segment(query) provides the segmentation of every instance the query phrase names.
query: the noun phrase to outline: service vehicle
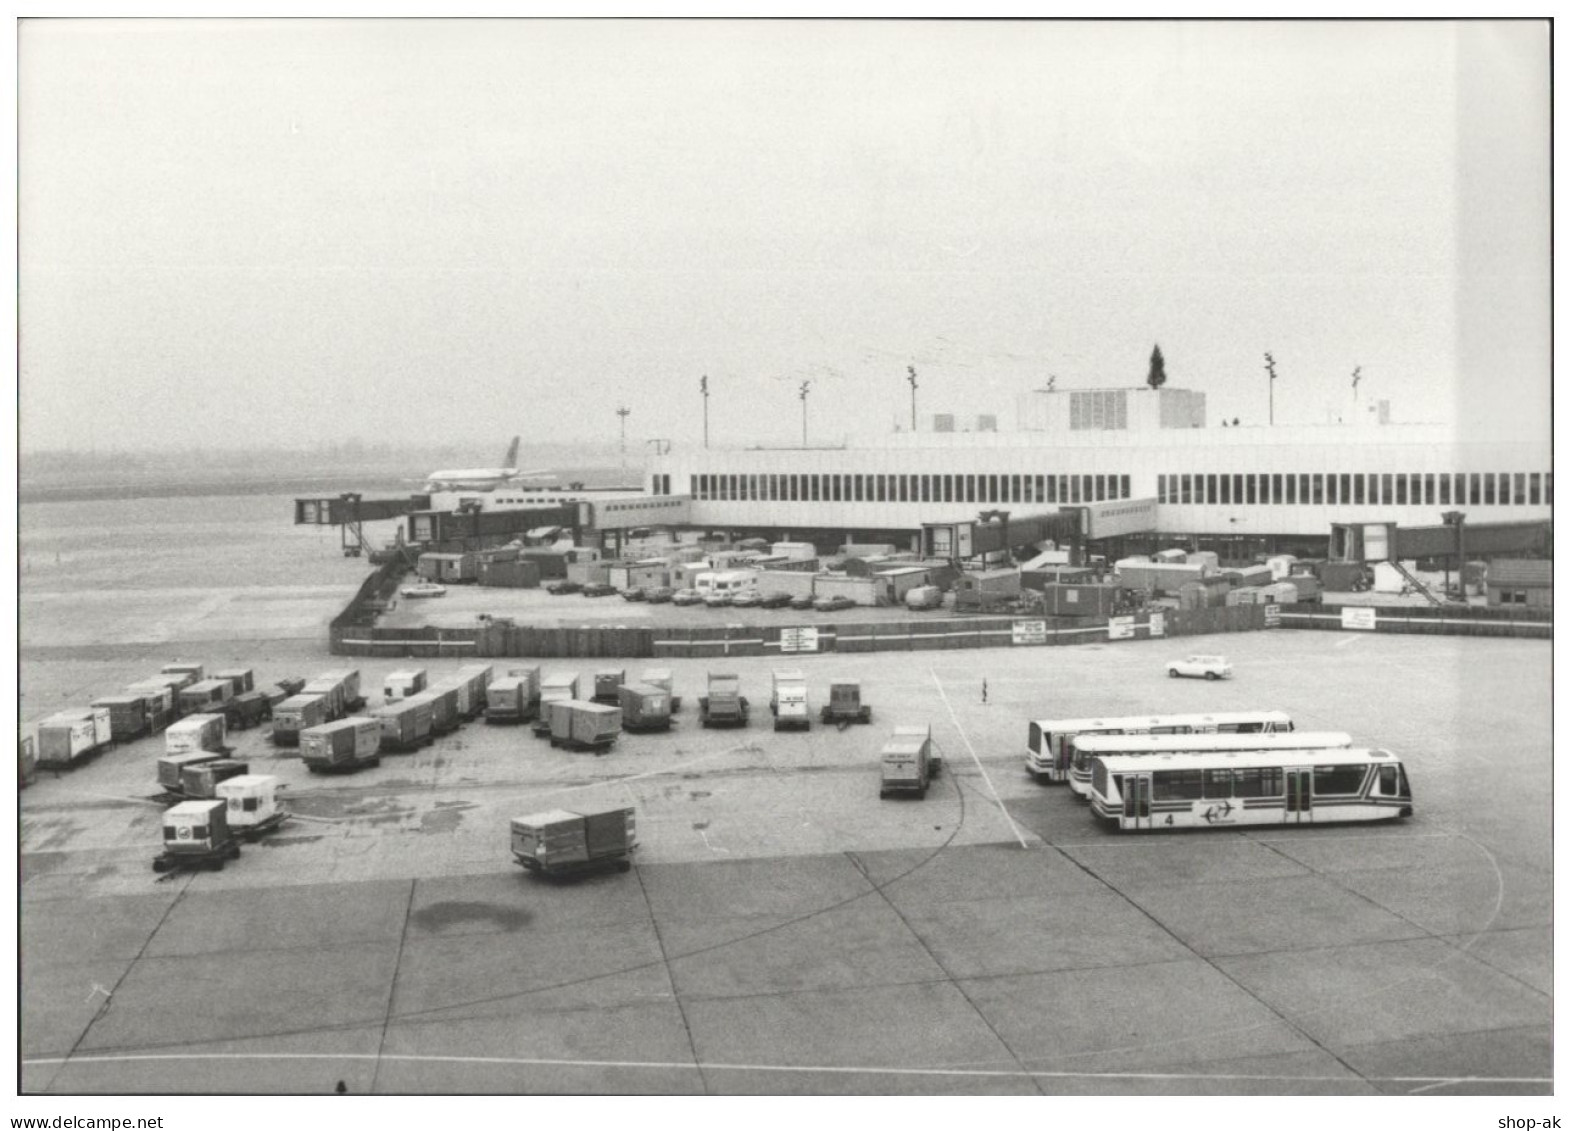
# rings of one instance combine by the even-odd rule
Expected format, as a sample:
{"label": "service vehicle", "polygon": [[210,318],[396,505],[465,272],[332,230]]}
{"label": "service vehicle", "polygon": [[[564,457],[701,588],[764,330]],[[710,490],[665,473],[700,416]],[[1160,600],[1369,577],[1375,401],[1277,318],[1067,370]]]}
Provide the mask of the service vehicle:
{"label": "service vehicle", "polygon": [[789,602],[789,607],[794,610],[804,611],[814,609],[815,598],[810,594],[804,594],[798,596],[792,597]]}
{"label": "service vehicle", "polygon": [[1091,760],[1095,757],[1116,755],[1139,756],[1149,754],[1217,752],[1244,752],[1258,750],[1299,750],[1351,748],[1352,736],[1344,732],[1308,732],[1292,731],[1280,733],[1228,733],[1116,735],[1106,734],[1081,734],[1072,740],[1069,786],[1081,800],[1089,799],[1091,789]]}
{"label": "service vehicle", "polygon": [[226,803],[226,818],[232,832],[238,837],[253,839],[277,829],[288,819],[289,813],[279,803],[278,794],[284,787],[276,776],[247,774],[233,777],[219,783],[215,788],[216,797]]}
{"label": "service vehicle", "polygon": [[747,726],[749,705],[747,698],[740,693],[740,680],[738,674],[725,672],[709,672],[708,677],[708,694],[700,697],[699,702],[701,725],[706,728],[713,726]]}
{"label": "service vehicle", "polygon": [[591,751],[597,754],[608,753],[623,728],[620,708],[598,703],[576,700],[556,700],[549,705],[550,736],[551,745],[577,751]]}
{"label": "service vehicle", "polygon": [[774,729],[778,731],[790,728],[806,730],[812,725],[805,674],[798,669],[773,671],[770,705],[771,713],[774,717]]}
{"label": "service vehicle", "polygon": [[594,678],[594,693],[591,700],[598,703],[615,704],[620,702],[619,689],[626,681],[626,669],[608,669],[597,669]]}
{"label": "service vehicle", "polygon": [[166,754],[178,754],[198,750],[220,753],[226,752],[227,723],[222,714],[195,714],[170,725],[164,732]]}
{"label": "service vehicle", "polygon": [[773,592],[761,597],[759,603],[760,607],[770,609],[776,609],[790,606],[792,601],[792,594],[781,592]]}
{"label": "service vehicle", "polygon": [[381,720],[373,717],[352,716],[303,731],[300,737],[301,757],[310,773],[330,773],[353,772],[362,768],[374,768],[380,764],[380,749],[383,730]]}
{"label": "service vehicle", "polygon": [[933,754],[931,737],[927,727],[897,728],[885,743],[881,752],[881,778],[880,799],[911,794],[924,799],[931,780],[938,775],[938,763]]}
{"label": "service vehicle", "polygon": [[240,857],[240,846],[228,824],[226,801],[214,799],[181,802],[163,814],[162,827],[164,851],[152,861],[153,871],[161,873],[177,868],[208,868],[222,871],[225,861]]}
{"label": "service vehicle", "polygon": [[1209,680],[1215,680],[1232,677],[1232,668],[1225,656],[1212,654],[1193,654],[1183,659],[1169,662],[1167,666],[1167,675],[1173,678],[1184,677],[1203,678]]}
{"label": "service vehicle", "polygon": [[734,607],[758,607],[762,605],[762,597],[756,589],[750,589],[734,594],[729,603]]}
{"label": "service vehicle", "polygon": [[391,672],[385,677],[383,685],[383,697],[385,702],[394,702],[419,693],[428,687],[428,672],[423,669],[402,669]]}
{"label": "service vehicle", "polygon": [[447,588],[443,585],[433,582],[424,582],[411,584],[401,587],[399,591],[402,596],[413,599],[432,598],[444,597],[447,593]]}
{"label": "service vehicle", "polygon": [[703,597],[696,589],[684,588],[675,591],[671,599],[672,604],[680,606],[689,606],[702,603]]}
{"label": "service vehicle", "polygon": [[537,737],[545,737],[551,733],[548,704],[557,701],[577,700],[580,676],[575,672],[557,671],[544,674],[541,680],[536,718],[532,726],[532,732]]}
{"label": "service vehicle", "polygon": [[870,723],[872,716],[871,707],[862,703],[860,682],[853,680],[836,680],[831,682],[829,701],[821,710],[821,721],[825,723]]}
{"label": "service vehicle", "polygon": [[219,758],[183,765],[180,771],[178,793],[185,798],[207,800],[216,797],[216,788],[221,782],[249,773],[248,763],[228,758]]}
{"label": "service vehicle", "polygon": [[267,695],[261,691],[250,690],[238,694],[224,704],[222,710],[228,729],[232,731],[244,730],[260,724],[272,716],[272,704]]}
{"label": "service vehicle", "polygon": [[297,694],[273,706],[271,740],[275,745],[290,747],[298,746],[300,731],[329,721],[329,699],[320,695]]}
{"label": "service vehicle", "polygon": [[1080,734],[1138,735],[1143,734],[1180,734],[1275,733],[1294,730],[1291,718],[1281,711],[1248,711],[1208,714],[1187,714],[1035,720],[1028,724],[1026,768],[1039,781],[1060,782],[1068,780],[1071,768],[1072,742]]}
{"label": "service vehicle", "polygon": [[1403,762],[1388,750],[1351,748],[1328,750],[1247,751],[1104,756],[1091,759],[1091,811],[1096,818],[1128,831],[1182,828],[1231,828],[1249,825],[1297,825],[1386,820],[1410,817],[1415,807]]}
{"label": "service vehicle", "polygon": [[628,857],[637,846],[635,810],[630,807],[585,812],[554,810],[513,818],[510,822],[510,847],[516,862],[528,870],[548,876],[563,876],[604,869],[626,872],[632,867]]}
{"label": "service vehicle", "polygon": [[223,759],[226,752],[198,749],[166,754],[158,759],[155,765],[157,785],[167,794],[177,797],[181,795],[183,790],[183,774],[186,769],[205,763]]}
{"label": "service vehicle", "polygon": [[392,753],[413,751],[432,742],[433,702],[422,693],[383,704],[368,711],[366,716],[377,720],[381,729],[379,751]]}
{"label": "service vehicle", "polygon": [[668,730],[672,724],[671,697],[665,688],[646,684],[625,684],[619,687],[619,705],[621,712],[623,730],[631,732]]}

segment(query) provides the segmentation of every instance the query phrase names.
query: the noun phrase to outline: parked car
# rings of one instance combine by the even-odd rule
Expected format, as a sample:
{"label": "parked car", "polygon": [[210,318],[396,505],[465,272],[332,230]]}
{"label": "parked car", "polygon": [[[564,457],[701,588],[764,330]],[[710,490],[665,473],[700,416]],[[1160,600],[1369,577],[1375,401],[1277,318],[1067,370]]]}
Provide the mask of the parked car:
{"label": "parked car", "polygon": [[668,603],[672,601],[675,590],[668,586],[657,586],[645,590],[644,598],[649,604]]}
{"label": "parked car", "polygon": [[807,610],[813,608],[814,602],[814,598],[809,594],[805,594],[791,599],[789,603],[790,608],[798,610]]}
{"label": "parked car", "polygon": [[759,602],[760,607],[772,609],[786,607],[791,604],[791,595],[783,592],[775,592],[762,597]]}
{"label": "parked car", "polygon": [[553,595],[562,595],[574,593],[580,591],[582,587],[580,583],[568,580],[558,580],[550,583],[545,586],[546,591]]}
{"label": "parked car", "polygon": [[410,598],[431,598],[445,596],[447,591],[446,587],[436,583],[420,583],[401,587],[400,592],[402,596]]}
{"label": "parked car", "polygon": [[588,598],[594,598],[614,595],[618,592],[615,587],[608,583],[599,582],[584,585],[581,590],[581,595]]}
{"label": "parked car", "polygon": [[762,603],[761,595],[755,590],[746,590],[736,594],[731,598],[730,603],[733,607],[759,607]]}
{"label": "parked car", "polygon": [[733,595],[729,593],[710,592],[702,597],[703,604],[709,608],[719,608],[731,606],[733,599]]}
{"label": "parked car", "polygon": [[1168,677],[1176,678],[1182,676],[1213,680],[1232,677],[1232,667],[1224,656],[1207,654],[1193,654],[1182,660],[1170,662],[1167,666]]}
{"label": "parked car", "polygon": [[622,592],[622,596],[625,601],[634,602],[646,600],[646,591],[641,587],[634,586]]}
{"label": "parked car", "polygon": [[686,606],[700,603],[704,600],[702,596],[696,589],[684,588],[675,591],[671,599],[673,604]]}
{"label": "parked car", "polygon": [[852,600],[842,595],[834,595],[819,598],[813,602],[813,609],[824,612],[834,612],[854,608],[856,603]]}

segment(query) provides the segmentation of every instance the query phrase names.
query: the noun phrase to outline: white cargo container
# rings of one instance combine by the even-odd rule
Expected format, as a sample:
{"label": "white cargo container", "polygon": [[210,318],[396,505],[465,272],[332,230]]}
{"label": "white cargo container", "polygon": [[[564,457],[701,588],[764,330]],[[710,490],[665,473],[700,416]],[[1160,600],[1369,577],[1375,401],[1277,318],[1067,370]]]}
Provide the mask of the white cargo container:
{"label": "white cargo container", "polygon": [[383,695],[385,701],[391,703],[419,693],[428,687],[427,671],[423,669],[407,669],[390,672],[384,680]]}
{"label": "white cargo container", "polygon": [[378,765],[382,733],[382,722],[376,718],[356,716],[304,730],[300,736],[301,758],[312,773],[349,771]]}
{"label": "white cargo container", "polygon": [[510,846],[516,862],[527,869],[548,874],[566,874],[608,865],[626,873],[631,868],[627,856],[637,847],[635,811],[630,807],[586,813],[556,810],[514,818],[510,821]]}
{"label": "white cargo container", "polygon": [[537,717],[532,729],[536,736],[544,736],[551,733],[548,703],[578,699],[579,675],[574,672],[551,672],[545,674],[541,681]]}
{"label": "white cargo container", "polygon": [[288,818],[288,813],[278,800],[278,792],[282,787],[279,778],[269,775],[253,775],[249,774],[231,778],[218,784],[215,788],[216,797],[225,802],[227,822],[233,831],[246,836],[256,836],[275,828]]}
{"label": "white cargo container", "polygon": [[225,716],[217,714],[195,714],[175,723],[165,730],[166,753],[171,755],[200,750],[223,752],[227,730]]}
{"label": "white cargo container", "polygon": [[67,767],[108,745],[112,738],[112,725],[110,712],[106,706],[61,712],[46,719],[37,728],[37,763],[39,767],[52,769]]}
{"label": "white cargo container", "polygon": [[772,689],[770,706],[774,719],[774,729],[778,731],[787,728],[810,729],[811,723],[805,674],[799,670],[781,670],[773,672]]}

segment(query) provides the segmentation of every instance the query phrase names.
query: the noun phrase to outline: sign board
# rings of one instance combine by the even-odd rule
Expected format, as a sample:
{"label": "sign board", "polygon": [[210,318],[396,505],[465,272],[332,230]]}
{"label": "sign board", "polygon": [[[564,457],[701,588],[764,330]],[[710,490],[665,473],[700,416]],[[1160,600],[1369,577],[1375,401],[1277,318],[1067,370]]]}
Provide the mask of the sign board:
{"label": "sign board", "polygon": [[1269,604],[1264,607],[1264,620],[1266,627],[1279,627],[1281,622],[1281,605]]}
{"label": "sign board", "polygon": [[1110,640],[1125,639],[1132,639],[1135,634],[1135,618],[1129,616],[1110,618],[1108,626],[1108,635]]}
{"label": "sign board", "polygon": [[1376,609],[1367,607],[1344,607],[1341,611],[1342,627],[1346,629],[1357,630],[1376,630]]}
{"label": "sign board", "polygon": [[1084,537],[1094,540],[1157,529],[1157,500],[1153,498],[1112,500],[1090,504],[1083,507],[1084,517]]}
{"label": "sign board", "polygon": [[1017,620],[1012,623],[1012,643],[1016,645],[1028,645],[1045,644],[1047,640],[1046,626],[1045,621],[1037,620]]}
{"label": "sign board", "polygon": [[1165,637],[1165,617],[1163,613],[1159,612],[1152,612],[1149,617],[1149,633],[1152,638]]}
{"label": "sign board", "polygon": [[791,652],[815,652],[819,651],[818,640],[818,629],[815,627],[781,628],[780,644],[782,653]]}

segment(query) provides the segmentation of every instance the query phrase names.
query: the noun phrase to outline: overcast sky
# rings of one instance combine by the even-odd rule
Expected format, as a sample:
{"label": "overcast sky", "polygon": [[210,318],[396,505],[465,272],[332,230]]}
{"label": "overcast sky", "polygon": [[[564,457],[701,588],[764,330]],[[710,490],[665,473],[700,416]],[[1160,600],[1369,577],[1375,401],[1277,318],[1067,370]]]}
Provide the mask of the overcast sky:
{"label": "overcast sky", "polygon": [[27,20],[20,31],[19,106],[22,445],[24,449],[384,441],[465,440],[489,464],[512,433],[614,441],[625,403],[630,440],[701,441],[700,375],[709,375],[715,443],[799,443],[803,379],[813,443],[910,424],[906,365],[917,366],[919,412],[995,413],[1012,425],[1016,393],[1057,378],[1057,387],[1140,385],[1153,344],[1161,343],[1170,385],[1205,390],[1213,416],[1266,422],[1265,350],[1275,354],[1277,423],[1320,423],[1352,409],[1351,372],[1362,367],[1361,399],[1390,399],[1395,419],[1456,422],[1464,430],[1547,437],[1549,389],[1549,74],[1544,23],[1142,23]]}

